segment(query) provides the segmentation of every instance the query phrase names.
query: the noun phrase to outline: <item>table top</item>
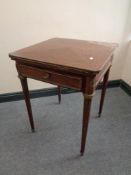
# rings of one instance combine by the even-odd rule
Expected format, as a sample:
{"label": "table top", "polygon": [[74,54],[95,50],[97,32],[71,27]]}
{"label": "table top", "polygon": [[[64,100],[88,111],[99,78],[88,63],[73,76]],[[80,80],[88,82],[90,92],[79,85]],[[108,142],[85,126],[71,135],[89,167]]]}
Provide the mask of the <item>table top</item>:
{"label": "table top", "polygon": [[90,41],[72,39],[58,38],[53,38],[37,44],[22,49],[11,53],[9,55],[12,59],[17,60],[21,60],[36,63],[59,66],[60,67],[76,69],[87,71],[96,72],[100,72],[104,66],[109,60],[113,53],[113,52],[117,46],[117,44],[113,43],[109,43]]}

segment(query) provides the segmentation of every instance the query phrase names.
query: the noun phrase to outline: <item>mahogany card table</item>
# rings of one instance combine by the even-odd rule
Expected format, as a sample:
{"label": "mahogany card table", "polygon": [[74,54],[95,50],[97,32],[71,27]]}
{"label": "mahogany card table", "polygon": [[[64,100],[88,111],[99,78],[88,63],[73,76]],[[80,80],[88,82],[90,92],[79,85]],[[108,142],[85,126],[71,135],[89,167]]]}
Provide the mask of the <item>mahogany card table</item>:
{"label": "mahogany card table", "polygon": [[103,84],[100,102],[98,117],[101,116],[104,100],[110,69],[112,64],[113,56],[114,51],[117,45],[113,43],[109,43],[89,41],[72,39],[58,38],[53,38],[43,42],[24,48],[9,54],[12,60],[15,60],[18,73],[18,77],[20,78],[21,83],[26,104],[30,123],[32,131],[34,133],[35,129],[32,112],[27,81],[27,78],[30,78],[53,84],[58,86],[59,98],[59,103],[61,99],[60,91],[60,87],[67,87],[78,90],[82,92],[84,101],[83,108],[82,132],[81,141],[81,147],[80,152],[82,156],[84,153],[87,133],[91,107],[92,99],[94,95],[95,90],[99,82],[103,79]]}

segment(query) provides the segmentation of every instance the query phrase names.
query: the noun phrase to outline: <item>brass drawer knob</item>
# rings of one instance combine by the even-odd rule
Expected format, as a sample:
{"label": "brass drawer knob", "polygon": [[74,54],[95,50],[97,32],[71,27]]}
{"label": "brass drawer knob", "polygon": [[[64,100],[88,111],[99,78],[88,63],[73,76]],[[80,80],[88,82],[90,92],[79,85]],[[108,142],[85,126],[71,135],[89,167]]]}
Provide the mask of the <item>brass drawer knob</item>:
{"label": "brass drawer knob", "polygon": [[47,73],[44,75],[43,76],[44,79],[47,79],[51,76],[49,75],[51,74]]}

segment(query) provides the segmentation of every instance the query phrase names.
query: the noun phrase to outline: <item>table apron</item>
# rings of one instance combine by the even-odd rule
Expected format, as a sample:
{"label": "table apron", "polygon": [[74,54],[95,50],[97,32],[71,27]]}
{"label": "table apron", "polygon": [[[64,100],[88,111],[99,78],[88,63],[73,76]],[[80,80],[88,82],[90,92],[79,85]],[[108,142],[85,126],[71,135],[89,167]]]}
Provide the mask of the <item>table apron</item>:
{"label": "table apron", "polygon": [[48,70],[42,69],[35,67],[29,66],[22,64],[17,64],[17,67],[18,73],[24,77],[30,78],[42,81],[56,85],[59,85],[65,87],[69,87],[77,90],[81,90],[82,88],[82,77],[78,76],[71,75],[65,74],[67,73],[63,74],[59,73]]}

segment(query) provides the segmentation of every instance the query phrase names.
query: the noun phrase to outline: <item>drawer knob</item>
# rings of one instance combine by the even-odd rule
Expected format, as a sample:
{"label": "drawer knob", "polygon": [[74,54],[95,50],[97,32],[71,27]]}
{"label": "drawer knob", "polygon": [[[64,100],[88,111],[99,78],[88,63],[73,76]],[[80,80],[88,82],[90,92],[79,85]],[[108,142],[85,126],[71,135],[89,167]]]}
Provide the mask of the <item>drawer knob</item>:
{"label": "drawer knob", "polygon": [[50,74],[46,73],[48,74],[43,75],[43,77],[44,79],[48,79],[50,76]]}

